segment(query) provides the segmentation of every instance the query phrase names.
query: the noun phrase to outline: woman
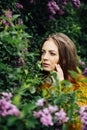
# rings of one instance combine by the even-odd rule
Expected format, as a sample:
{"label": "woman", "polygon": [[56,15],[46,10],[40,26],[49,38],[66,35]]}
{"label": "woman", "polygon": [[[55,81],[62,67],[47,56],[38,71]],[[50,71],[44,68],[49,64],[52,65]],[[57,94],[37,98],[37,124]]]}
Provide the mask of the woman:
{"label": "woman", "polygon": [[68,80],[70,77],[70,75],[68,71],[71,70],[73,70],[77,72],[77,59],[76,48],[74,44],[65,34],[61,33],[57,33],[57,34],[50,35],[46,40],[43,45],[42,48],[42,56],[41,54],[42,65],[44,70],[50,72],[48,71],[53,71],[55,70],[57,72],[59,80],[63,80],[64,79]]}
{"label": "woman", "polygon": [[[69,91],[73,90],[73,91],[77,90],[77,89],[81,91],[81,94],[76,95],[79,97],[81,97],[83,96],[87,98],[87,94],[86,96],[87,90],[87,83],[80,80],[85,79],[83,78],[85,77],[78,73],[77,65],[78,67],[77,56],[76,48],[73,42],[69,37],[62,33],[57,33],[49,36],[44,42],[42,46],[41,53],[41,58],[43,70],[43,72],[46,78],[45,79],[45,84],[41,85],[41,90],[47,90],[47,92],[49,87],[55,91],[55,87],[53,87],[55,81],[52,75],[50,77],[50,72],[56,72],[57,76],[57,77],[60,83],[63,80],[67,80],[73,84],[73,87],[67,90]],[[78,124],[74,126],[72,125],[71,124],[69,129],[74,130],[81,130],[81,125],[79,126]],[[82,99],[82,101],[76,102],[81,106],[87,105],[87,101],[86,99]],[[71,75],[70,70],[75,72],[77,73],[77,77],[76,79]],[[49,77],[51,78],[48,78]],[[50,79],[52,80],[49,80]]]}

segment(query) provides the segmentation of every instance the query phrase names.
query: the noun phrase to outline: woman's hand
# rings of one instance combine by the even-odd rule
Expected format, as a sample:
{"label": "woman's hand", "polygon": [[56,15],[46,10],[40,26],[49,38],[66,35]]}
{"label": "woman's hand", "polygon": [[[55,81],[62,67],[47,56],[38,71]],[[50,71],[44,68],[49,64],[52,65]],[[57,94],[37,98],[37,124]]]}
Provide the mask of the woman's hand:
{"label": "woman's hand", "polygon": [[57,74],[57,76],[59,80],[60,81],[64,80],[64,74],[62,69],[60,65],[59,64],[55,64],[55,68],[57,68],[55,70]]}

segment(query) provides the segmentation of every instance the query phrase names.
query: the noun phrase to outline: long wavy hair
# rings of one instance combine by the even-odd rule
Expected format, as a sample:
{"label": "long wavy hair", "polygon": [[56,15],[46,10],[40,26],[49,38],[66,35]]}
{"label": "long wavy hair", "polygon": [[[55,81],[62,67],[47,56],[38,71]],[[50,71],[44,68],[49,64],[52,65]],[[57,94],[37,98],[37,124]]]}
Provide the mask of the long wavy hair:
{"label": "long wavy hair", "polygon": [[48,38],[45,39],[44,42],[50,39],[51,38],[52,38],[56,45],[57,45],[59,54],[59,58],[58,65],[59,63],[63,71],[64,75],[64,79],[68,80],[69,76],[70,76],[69,71],[69,70],[73,70],[73,71],[77,72],[77,62],[78,64],[77,59],[77,54],[76,47],[72,40],[66,35],[62,33],[58,33],[50,35],[49,34]]}

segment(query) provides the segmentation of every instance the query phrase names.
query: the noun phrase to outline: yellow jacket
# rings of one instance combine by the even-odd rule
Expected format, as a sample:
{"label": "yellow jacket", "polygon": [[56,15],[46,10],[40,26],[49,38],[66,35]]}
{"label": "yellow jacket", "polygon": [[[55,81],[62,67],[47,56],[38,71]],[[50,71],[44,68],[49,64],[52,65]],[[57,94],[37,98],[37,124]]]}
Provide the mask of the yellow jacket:
{"label": "yellow jacket", "polygon": [[[87,81],[83,81],[86,79],[87,79],[87,78],[83,77],[85,76],[79,75],[78,74],[78,78],[76,80],[72,78],[69,79],[69,81],[74,85],[70,88],[67,88],[67,90],[68,92],[72,90],[75,91],[76,90],[80,90],[81,92],[82,93],[78,93],[77,97],[81,99],[82,96],[82,100],[77,102],[77,103],[79,106],[83,106],[87,105],[87,98],[86,100],[87,96]],[[48,83],[46,83],[40,86],[41,91],[42,90],[46,90],[47,94],[46,92],[46,96],[48,96],[50,94],[48,88],[52,90],[56,91],[56,88],[50,84]],[[68,125],[68,130],[82,130],[81,127],[82,125],[80,120],[77,122],[79,123],[73,124]],[[83,98],[84,97],[86,98]]]}

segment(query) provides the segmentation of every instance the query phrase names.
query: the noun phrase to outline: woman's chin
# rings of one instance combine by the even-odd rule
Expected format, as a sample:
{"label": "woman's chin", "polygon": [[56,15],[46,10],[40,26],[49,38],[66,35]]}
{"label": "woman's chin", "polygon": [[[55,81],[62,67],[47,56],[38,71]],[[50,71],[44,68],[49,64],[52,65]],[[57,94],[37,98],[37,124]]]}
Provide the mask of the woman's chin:
{"label": "woman's chin", "polygon": [[46,71],[50,72],[51,70],[48,68],[44,68],[44,71]]}

